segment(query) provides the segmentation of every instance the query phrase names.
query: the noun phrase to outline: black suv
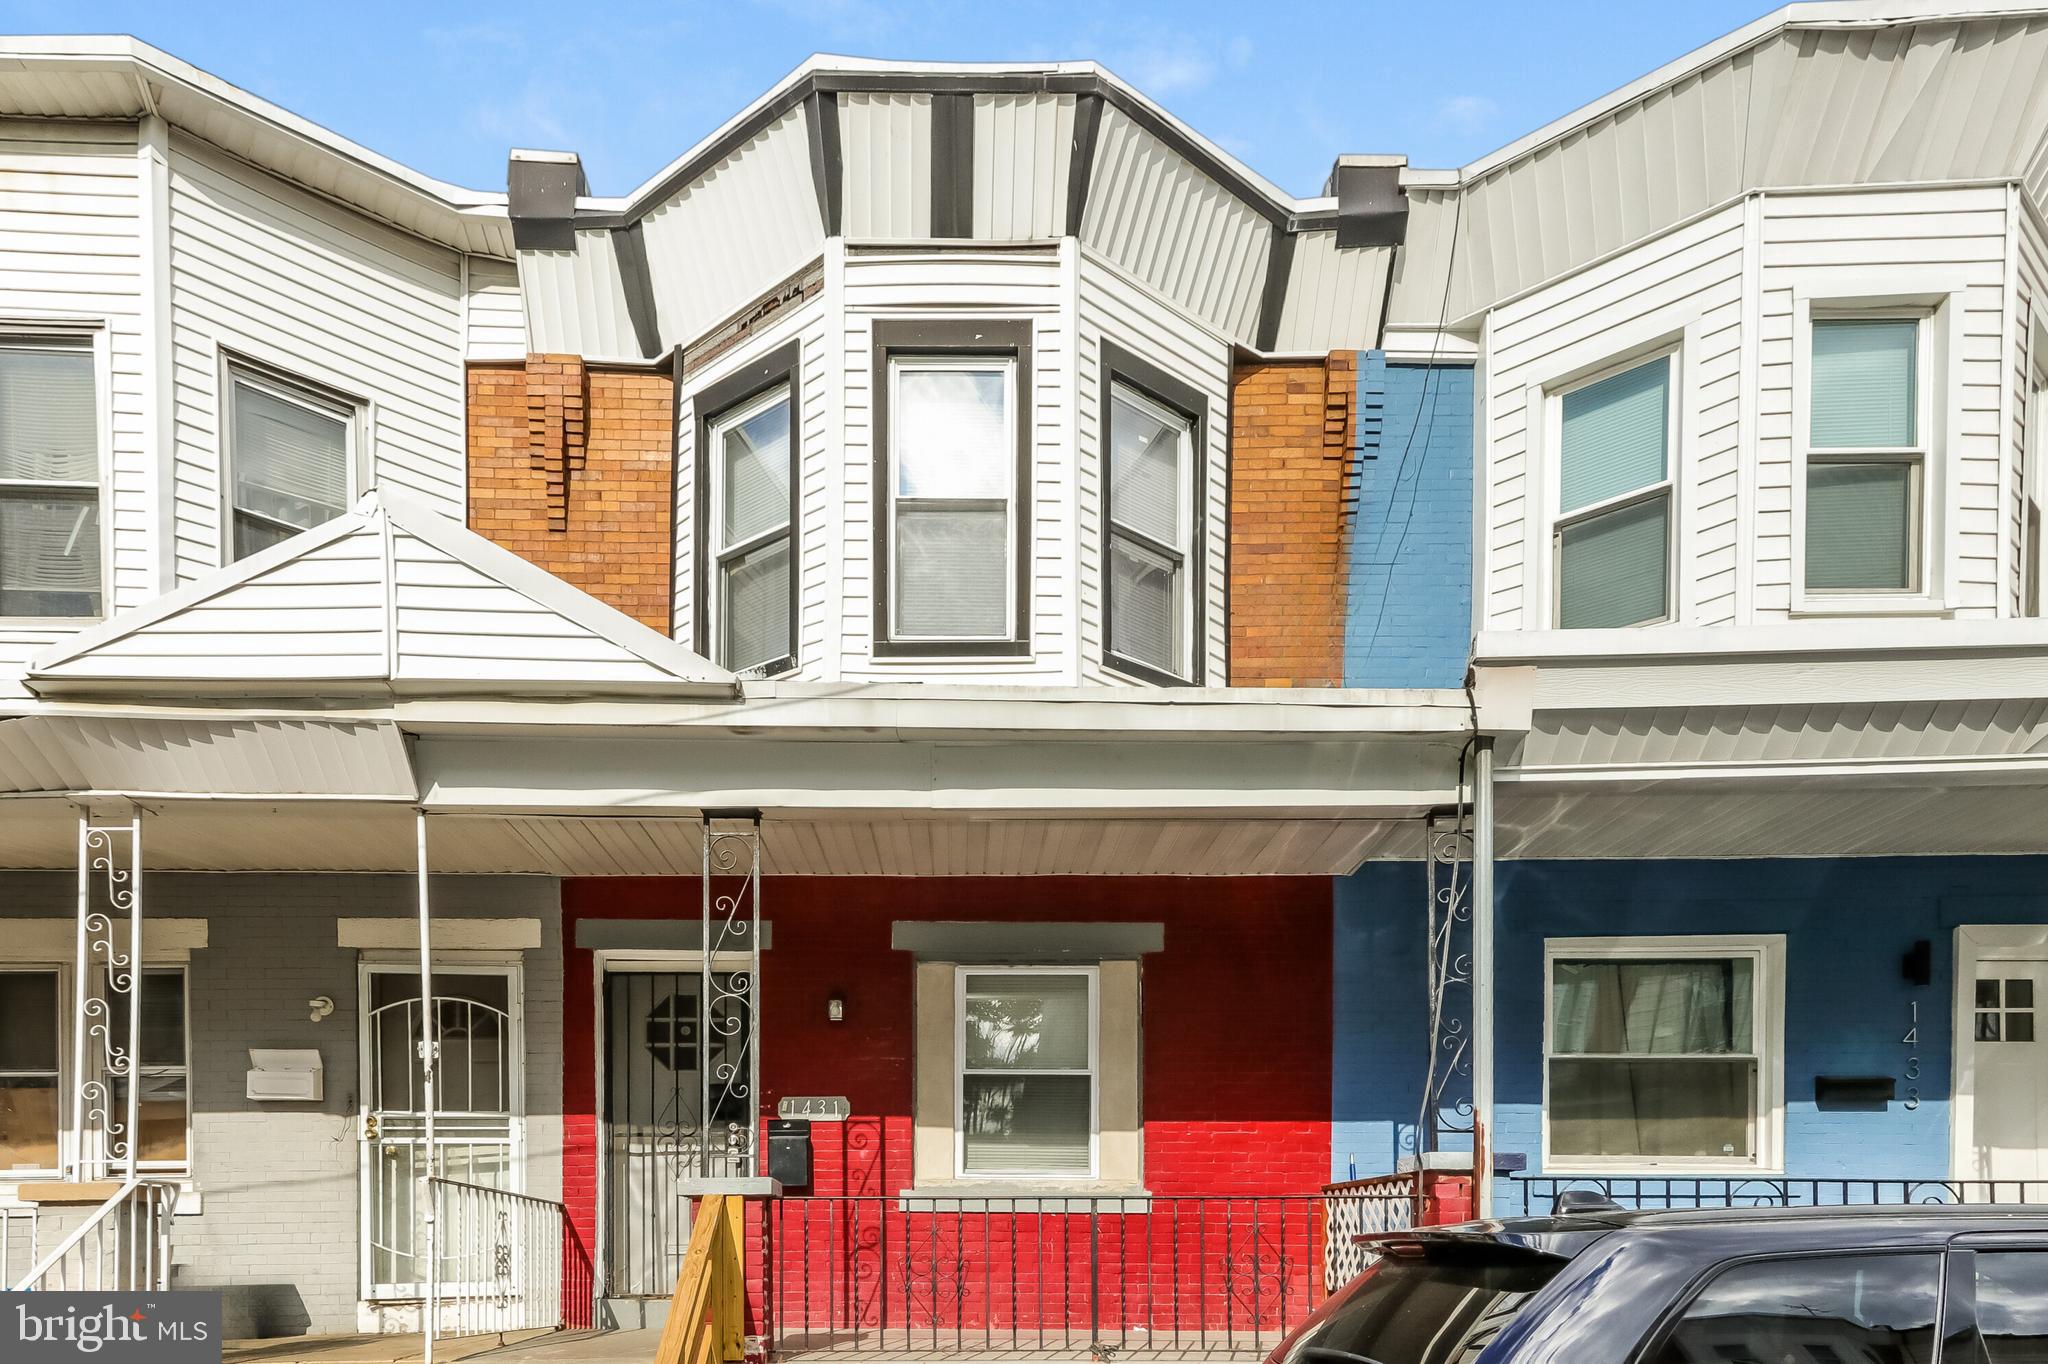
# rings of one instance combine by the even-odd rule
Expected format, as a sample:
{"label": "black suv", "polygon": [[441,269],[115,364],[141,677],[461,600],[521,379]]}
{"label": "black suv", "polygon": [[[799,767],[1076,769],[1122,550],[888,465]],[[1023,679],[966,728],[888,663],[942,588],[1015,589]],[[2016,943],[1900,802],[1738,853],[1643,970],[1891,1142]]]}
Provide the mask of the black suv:
{"label": "black suv", "polygon": [[1274,1351],[1268,1364],[1922,1364],[2041,1364],[2048,1361],[2048,1207],[1937,1206],[1628,1212],[1610,1205],[1582,1212],[1389,1233],[1360,1239],[1380,1253],[1372,1268],[1341,1289]]}

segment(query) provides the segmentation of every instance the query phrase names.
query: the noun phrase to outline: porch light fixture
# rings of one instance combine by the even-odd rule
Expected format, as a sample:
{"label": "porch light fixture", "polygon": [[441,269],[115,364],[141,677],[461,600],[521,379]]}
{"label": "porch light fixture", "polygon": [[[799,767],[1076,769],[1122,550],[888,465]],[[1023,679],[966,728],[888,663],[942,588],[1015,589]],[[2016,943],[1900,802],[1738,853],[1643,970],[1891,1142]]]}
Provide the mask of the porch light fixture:
{"label": "porch light fixture", "polygon": [[332,1014],[336,1008],[332,997],[321,995],[308,1001],[309,1022],[319,1023]]}
{"label": "porch light fixture", "polygon": [[843,1022],[845,1017],[845,1003],[844,998],[836,995],[828,999],[827,1008],[827,1016],[829,1022]]}

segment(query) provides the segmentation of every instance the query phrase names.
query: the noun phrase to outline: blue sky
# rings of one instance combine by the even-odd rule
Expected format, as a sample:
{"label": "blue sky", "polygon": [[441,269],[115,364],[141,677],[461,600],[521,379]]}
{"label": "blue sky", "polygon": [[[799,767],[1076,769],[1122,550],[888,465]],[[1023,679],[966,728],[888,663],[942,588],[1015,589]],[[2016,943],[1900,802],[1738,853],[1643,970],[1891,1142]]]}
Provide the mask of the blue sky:
{"label": "blue sky", "polygon": [[579,150],[596,193],[621,193],[639,183],[814,51],[919,59],[994,60],[1099,59],[1288,191],[1316,194],[1336,153],[1405,151],[1414,165],[1449,166],[1467,161],[1761,14],[1768,0],[1433,3],[1213,0],[1044,3],[1040,0],[677,0],[667,4],[502,0],[498,3],[191,4],[0,0],[0,26],[11,32],[130,32],[388,155],[442,178],[485,190],[503,188],[505,152],[515,144]]}

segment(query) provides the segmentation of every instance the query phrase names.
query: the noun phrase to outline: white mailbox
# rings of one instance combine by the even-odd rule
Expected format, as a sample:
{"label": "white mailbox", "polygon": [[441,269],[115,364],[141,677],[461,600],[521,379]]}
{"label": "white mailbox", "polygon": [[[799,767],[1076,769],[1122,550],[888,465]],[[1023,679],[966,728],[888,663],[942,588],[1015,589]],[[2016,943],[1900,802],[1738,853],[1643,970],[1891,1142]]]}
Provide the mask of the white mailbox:
{"label": "white mailbox", "polygon": [[310,1102],[323,1100],[324,1094],[322,1057],[318,1050],[276,1049],[250,1049],[248,1053],[251,1067],[247,1073],[246,1094],[247,1099],[268,1102]]}

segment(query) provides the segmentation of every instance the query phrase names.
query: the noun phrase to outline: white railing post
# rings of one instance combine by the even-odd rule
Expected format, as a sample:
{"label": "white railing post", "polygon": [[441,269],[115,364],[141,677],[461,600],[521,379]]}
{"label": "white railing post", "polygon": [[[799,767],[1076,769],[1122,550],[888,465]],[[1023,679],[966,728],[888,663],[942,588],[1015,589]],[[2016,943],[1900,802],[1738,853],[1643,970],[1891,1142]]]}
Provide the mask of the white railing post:
{"label": "white railing post", "polygon": [[438,1261],[435,1171],[435,1077],[439,1038],[432,986],[429,873],[426,813],[422,808],[416,812],[416,845],[421,1017],[422,1101],[424,1110],[422,1175],[418,1190],[423,1212],[422,1238],[425,1261],[425,1289],[422,1326],[424,1364],[433,1364],[435,1339],[438,1327]]}

